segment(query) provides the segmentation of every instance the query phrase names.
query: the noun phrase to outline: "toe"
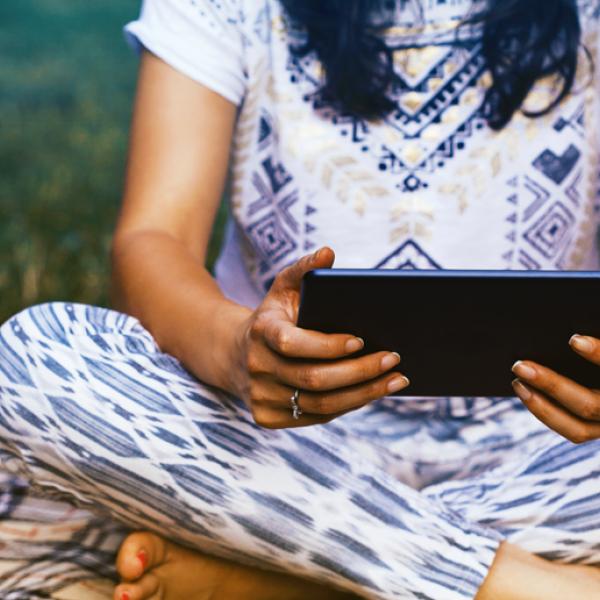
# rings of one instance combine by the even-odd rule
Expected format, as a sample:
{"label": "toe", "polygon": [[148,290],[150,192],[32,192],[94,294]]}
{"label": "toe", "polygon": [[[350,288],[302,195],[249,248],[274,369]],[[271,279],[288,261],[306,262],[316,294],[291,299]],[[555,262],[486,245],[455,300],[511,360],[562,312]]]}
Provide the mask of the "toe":
{"label": "toe", "polygon": [[118,553],[116,566],[121,579],[126,582],[136,581],[147,571],[163,563],[166,557],[167,545],[165,541],[160,537],[150,532],[136,532],[131,534],[125,539],[120,548]]}
{"label": "toe", "polygon": [[114,593],[114,600],[158,600],[163,597],[159,578],[152,574],[146,574],[134,583],[124,583],[117,586]]}

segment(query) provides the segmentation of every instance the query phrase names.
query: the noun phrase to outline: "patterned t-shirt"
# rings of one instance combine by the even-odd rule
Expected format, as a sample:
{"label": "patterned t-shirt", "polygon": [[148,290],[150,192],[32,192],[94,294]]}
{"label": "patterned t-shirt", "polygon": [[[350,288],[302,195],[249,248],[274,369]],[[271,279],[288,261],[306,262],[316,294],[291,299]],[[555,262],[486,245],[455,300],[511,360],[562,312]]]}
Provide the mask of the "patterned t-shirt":
{"label": "patterned t-shirt", "polygon": [[[278,0],[145,0],[140,19],[126,27],[129,37],[193,79],[210,88],[239,106],[231,163],[231,218],[216,275],[225,294],[252,307],[258,303],[280,269],[318,246],[330,245],[337,253],[336,267],[403,269],[598,269],[597,231],[600,218],[598,184],[600,141],[600,75],[594,74],[583,54],[574,93],[544,118],[530,119],[519,112],[502,132],[491,131],[482,115],[482,101],[491,79],[481,52],[481,30],[476,27],[460,28],[461,45],[456,44],[456,27],[472,8],[470,0],[421,0],[420,4],[399,2],[394,26],[381,33],[395,53],[395,67],[405,90],[396,94],[396,109],[386,118],[375,123],[341,114],[319,104],[313,93],[322,83],[322,68],[314,55],[297,59],[289,49],[290,36],[300,34],[290,27]],[[579,0],[585,44],[600,69],[599,37],[600,2]],[[546,107],[553,97],[552,81],[538,83],[524,106],[529,109]]]}

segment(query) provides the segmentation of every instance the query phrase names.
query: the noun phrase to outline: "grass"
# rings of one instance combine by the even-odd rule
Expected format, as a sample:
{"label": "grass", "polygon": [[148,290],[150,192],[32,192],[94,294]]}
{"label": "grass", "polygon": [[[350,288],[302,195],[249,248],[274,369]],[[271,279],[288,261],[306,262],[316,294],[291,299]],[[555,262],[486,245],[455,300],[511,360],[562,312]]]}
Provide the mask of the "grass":
{"label": "grass", "polygon": [[[120,201],[131,107],[135,84],[137,59],[123,41],[122,26],[138,14],[138,0],[9,0],[0,3],[0,20],[3,29],[0,44],[0,205],[0,322],[26,306],[50,300],[67,300],[107,306],[108,294],[110,240]],[[220,241],[216,238],[211,246],[210,261],[214,259]]]}

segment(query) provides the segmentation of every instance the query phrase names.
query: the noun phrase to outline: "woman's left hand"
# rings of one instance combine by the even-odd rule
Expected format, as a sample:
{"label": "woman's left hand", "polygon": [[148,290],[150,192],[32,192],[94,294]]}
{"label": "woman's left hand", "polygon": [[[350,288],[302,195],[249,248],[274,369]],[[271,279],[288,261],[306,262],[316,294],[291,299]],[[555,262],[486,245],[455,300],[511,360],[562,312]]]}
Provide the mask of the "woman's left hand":
{"label": "woman's left hand", "polygon": [[[600,390],[587,388],[545,367],[530,361],[518,361],[513,367],[513,371],[518,378],[513,381],[514,391],[533,414],[549,427],[571,441],[578,444],[594,440],[600,439]],[[572,349],[584,358],[600,367],[600,339],[584,336],[574,335],[569,342]],[[600,382],[600,368],[598,373]]]}

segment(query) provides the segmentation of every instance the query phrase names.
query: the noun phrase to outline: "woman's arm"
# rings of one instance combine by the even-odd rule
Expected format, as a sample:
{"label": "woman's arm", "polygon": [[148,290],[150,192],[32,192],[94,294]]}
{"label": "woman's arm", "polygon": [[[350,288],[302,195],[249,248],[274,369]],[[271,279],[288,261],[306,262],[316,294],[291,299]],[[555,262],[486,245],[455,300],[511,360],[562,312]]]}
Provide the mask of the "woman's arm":
{"label": "woman's arm", "polygon": [[207,383],[231,391],[227,355],[236,326],[248,318],[251,311],[227,300],[205,267],[206,251],[224,187],[237,108],[219,95],[189,79],[149,53],[143,53],[134,116],[124,201],[113,244],[113,295],[117,308],[138,318],[153,335],[162,349],[180,359],[194,374]]}
{"label": "woman's arm", "polygon": [[[301,259],[279,273],[260,306],[253,312],[226,299],[204,266],[207,245],[224,186],[236,113],[235,105],[183,76],[152,55],[143,55],[135,113],[124,205],[115,236],[113,251],[115,300],[120,309],[140,319],[164,351],[175,356],[201,380],[243,398],[259,425],[274,428],[305,426],[326,422],[408,385],[407,378],[390,371],[401,359],[392,352],[379,352],[353,359],[349,356],[362,348],[363,341],[348,333],[328,334],[300,329],[296,325],[302,277],[309,270],[333,266],[333,252],[327,248]],[[301,389],[301,408],[305,413],[296,420],[290,409],[290,397],[295,389]]]}

